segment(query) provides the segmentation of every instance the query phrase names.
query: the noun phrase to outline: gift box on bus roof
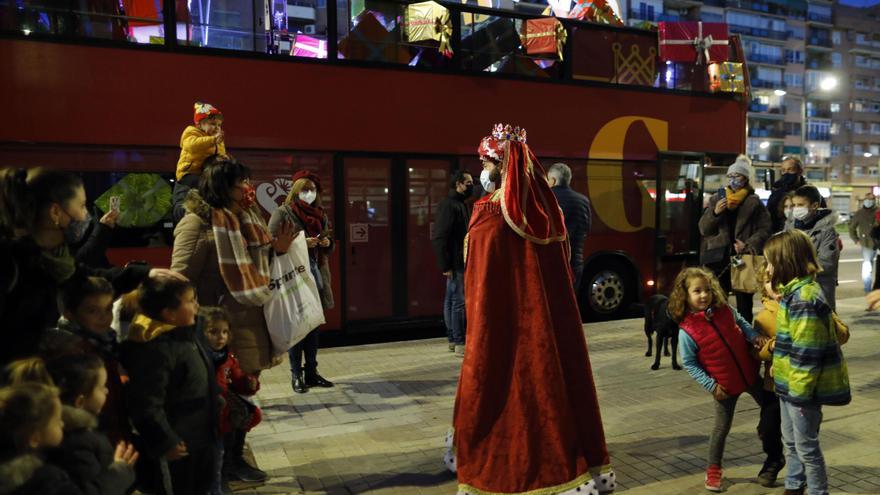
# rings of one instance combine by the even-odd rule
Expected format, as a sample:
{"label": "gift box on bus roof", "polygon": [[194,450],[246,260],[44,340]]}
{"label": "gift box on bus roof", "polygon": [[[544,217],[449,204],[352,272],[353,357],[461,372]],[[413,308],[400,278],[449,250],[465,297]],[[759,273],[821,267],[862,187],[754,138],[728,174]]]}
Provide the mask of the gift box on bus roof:
{"label": "gift box on bus roof", "polygon": [[317,58],[326,59],[328,54],[327,49],[327,41],[299,33],[296,33],[291,51],[292,56],[308,58]]}
{"label": "gift box on bus roof", "polygon": [[522,31],[520,34],[521,41],[526,53],[530,55],[555,57],[562,60],[562,49],[567,38],[567,34],[562,24],[554,17],[547,18],[533,19],[526,20],[522,25]]}
{"label": "gift box on bus roof", "polygon": [[725,23],[698,22],[659,22],[658,27],[660,59],[666,61],[704,64],[727,61],[729,53],[728,29]]}
{"label": "gift box on bus roof", "polygon": [[746,91],[743,64],[735,62],[723,62],[719,63],[713,63],[708,66],[708,70],[710,86],[710,91],[715,92],[726,92],[743,93]]}
{"label": "gift box on bus roof", "polygon": [[606,0],[577,0],[574,6],[567,17],[584,21],[621,26],[624,24],[620,18],[608,4]]}

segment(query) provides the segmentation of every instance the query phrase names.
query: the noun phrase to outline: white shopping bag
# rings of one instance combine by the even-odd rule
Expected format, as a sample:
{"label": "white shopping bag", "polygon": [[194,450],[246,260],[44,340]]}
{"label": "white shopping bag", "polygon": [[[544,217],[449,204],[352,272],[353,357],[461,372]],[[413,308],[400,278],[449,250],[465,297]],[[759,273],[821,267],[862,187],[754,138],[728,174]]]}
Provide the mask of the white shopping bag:
{"label": "white shopping bag", "polygon": [[297,235],[286,254],[274,258],[270,271],[269,287],[272,292],[272,299],[264,305],[264,314],[275,354],[279,355],[286,352],[314,329],[325,322],[323,310],[316,283],[310,269],[305,235]]}

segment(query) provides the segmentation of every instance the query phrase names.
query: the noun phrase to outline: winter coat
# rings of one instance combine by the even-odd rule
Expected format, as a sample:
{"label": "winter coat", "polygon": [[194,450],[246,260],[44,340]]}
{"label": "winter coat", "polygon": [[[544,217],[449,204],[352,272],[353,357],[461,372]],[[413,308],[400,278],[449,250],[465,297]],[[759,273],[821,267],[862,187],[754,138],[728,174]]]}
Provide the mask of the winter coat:
{"label": "winter coat", "polygon": [[[710,198],[709,205],[704,211],[699,221],[699,230],[704,239],[703,248],[700,254],[700,262],[705,265],[718,259],[712,260],[712,252],[719,250],[727,250],[726,254],[722,255],[720,259],[726,262],[735,240],[742,240],[746,245],[746,253],[753,252],[761,255],[764,244],[771,234],[771,220],[770,215],[755,193],[751,192],[736,210],[728,210],[719,215],[715,215],[714,208],[720,198],[717,193]],[[730,231],[729,215],[735,215],[735,225],[734,232]]]}
{"label": "winter coat", "polygon": [[786,222],[785,230],[797,228],[805,232],[811,239],[816,250],[818,261],[822,270],[815,278],[825,293],[826,300],[832,309],[836,309],[836,289],[838,277],[838,267],[840,255],[840,248],[838,235],[835,228],[838,216],[832,210],[819,208],[813,217],[805,222],[795,221]]}
{"label": "winter coat", "polygon": [[849,404],[851,397],[847,367],[840,349],[832,318],[832,311],[818,283],[811,276],[792,280],[781,289],[782,298],[777,319],[776,343],[773,356],[773,373],[776,391],[781,400],[800,405],[838,405]]}
{"label": "winter coat", "polygon": [[58,448],[52,449],[47,453],[47,460],[63,469],[84,494],[95,495],[125,495],[136,479],[133,468],[122,462],[114,462],[114,454],[115,448],[104,435],[95,430],[97,426],[97,418],[86,410],[64,405],[62,412],[64,424],[64,435],[62,443]]}
{"label": "winter coat", "polygon": [[464,271],[464,259],[463,254],[464,242],[470,219],[470,212],[463,196],[452,189],[447,197],[440,202],[435,216],[432,240],[432,244],[441,273],[449,271]]}
{"label": "winter coat", "polygon": [[62,318],[58,323],[58,327],[47,332],[40,346],[40,353],[48,357],[80,353],[95,354],[103,360],[107,375],[107,394],[105,403],[98,417],[100,428],[114,445],[122,440],[130,442],[133,437],[124,398],[123,373],[119,358],[119,351],[115,332],[110,330],[104,338],[80,327],[74,323]]}
{"label": "winter coat", "polygon": [[874,249],[878,247],[876,242],[871,233],[876,224],[876,216],[877,208],[866,208],[862,207],[852,214],[849,224],[849,232],[851,239],[855,242],[860,243],[863,248]]}
{"label": "winter coat", "polygon": [[[329,255],[333,250],[335,245],[331,238],[331,245],[325,248],[319,246],[309,249],[309,256],[312,264],[317,266],[320,283],[316,278],[323,309],[332,309],[335,305],[334,295],[331,284],[331,274],[329,264]],[[305,223],[287,205],[283,205],[272,212],[268,225],[270,233],[275,236],[283,221],[287,220],[293,223],[295,232],[305,231]],[[329,220],[325,213],[322,223],[322,230],[326,232],[330,229]]]}
{"label": "winter coat", "polygon": [[200,305],[209,306],[222,306],[230,316],[230,327],[232,332],[231,347],[238,357],[242,368],[247,373],[255,373],[273,366],[273,351],[262,307],[244,305],[240,303],[231,295],[221,274],[211,220],[211,207],[203,201],[197,190],[191,190],[187,198],[186,207],[188,212],[174,230],[174,242],[171,269],[183,274],[195,284]]}
{"label": "winter coat", "polygon": [[226,155],[225,143],[217,143],[215,137],[204,132],[196,126],[190,125],[185,128],[180,139],[180,146],[181,150],[179,159],[176,170],[176,179],[179,180],[185,175],[190,174],[200,175],[203,167],[204,161],[208,158],[214,155]]}
{"label": "winter coat", "polygon": [[54,465],[46,462],[35,454],[22,454],[17,456],[4,457],[0,462],[0,495],[79,495],[84,494],[71,479],[65,471]]}
{"label": "winter coat", "polygon": [[563,214],[571,250],[571,263],[572,267],[584,265],[583,250],[585,237],[590,233],[592,222],[591,206],[587,197],[575,191],[568,186],[557,185],[551,189],[557,199]]}
{"label": "winter coat", "polygon": [[128,339],[120,345],[121,360],[130,377],[127,387],[126,400],[132,422],[145,444],[148,456],[157,459],[183,440],[192,452],[213,445],[217,437],[218,395],[213,364],[207,354],[203,333],[204,320],[200,317],[194,326],[174,328],[140,314],[131,325]]}
{"label": "winter coat", "polygon": [[[30,237],[15,239],[0,239],[0,323],[0,339],[4,343],[0,348],[0,367],[15,359],[34,355],[45,331],[56,326],[60,314],[57,302],[61,287],[41,265],[41,250]],[[98,276],[110,280],[117,294],[134,290],[148,276],[150,268],[147,264],[131,263],[124,268],[99,269],[76,263],[76,273],[70,278],[86,276]]]}
{"label": "winter coat", "polygon": [[[232,401],[240,401],[229,394],[236,394],[240,396],[253,396],[260,388],[259,381],[252,375],[248,375],[242,371],[236,358],[228,349],[221,351],[212,351],[210,355],[214,356],[215,373],[218,389],[223,400],[219,420],[219,430],[222,435],[234,429],[230,421],[233,406]],[[243,429],[248,432],[261,421],[261,411],[258,407],[247,405],[249,416]],[[251,378],[255,380],[256,387],[251,388]],[[237,407],[243,405],[241,400]]]}
{"label": "winter coat", "polygon": [[698,350],[697,359],[703,370],[720,384],[729,395],[737,395],[746,391],[757,379],[757,364],[750,354],[748,340],[736,324],[732,310],[729,306],[724,305],[715,310],[710,318],[705,311],[688,314],[679,324],[681,329],[696,343]]}

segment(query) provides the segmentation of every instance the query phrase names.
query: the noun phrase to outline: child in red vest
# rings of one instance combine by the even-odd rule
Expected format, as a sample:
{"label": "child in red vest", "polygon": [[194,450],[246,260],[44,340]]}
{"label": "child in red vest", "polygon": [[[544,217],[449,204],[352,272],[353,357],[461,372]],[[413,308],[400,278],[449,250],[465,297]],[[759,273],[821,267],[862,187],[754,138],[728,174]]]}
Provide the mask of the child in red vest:
{"label": "child in red vest", "polygon": [[721,464],[726,438],[731,426],[736,403],[740,394],[747,391],[760,404],[761,384],[758,378],[758,365],[750,353],[751,344],[762,346],[766,338],[757,334],[738,312],[727,304],[727,299],[714,275],[702,268],[687,268],[677,275],[669,300],[668,310],[672,319],[679,323],[679,353],[685,370],[715,398],[715,424],[710,436],[708,460],[705,482],[705,489],[716,492],[721,492],[722,469]]}
{"label": "child in red vest", "polygon": [[234,452],[242,447],[232,445],[244,439],[244,434],[261,421],[261,410],[242,396],[250,396],[258,392],[260,384],[257,377],[244,373],[241,369],[237,360],[228,347],[231,333],[228,314],[220,307],[202,307],[199,314],[205,318],[205,336],[216,371],[216,380],[222,398],[219,421],[221,439],[217,446],[214,484],[211,491],[212,495],[226,493],[221,486],[230,475],[229,470],[235,462],[244,462],[234,458],[238,455]]}

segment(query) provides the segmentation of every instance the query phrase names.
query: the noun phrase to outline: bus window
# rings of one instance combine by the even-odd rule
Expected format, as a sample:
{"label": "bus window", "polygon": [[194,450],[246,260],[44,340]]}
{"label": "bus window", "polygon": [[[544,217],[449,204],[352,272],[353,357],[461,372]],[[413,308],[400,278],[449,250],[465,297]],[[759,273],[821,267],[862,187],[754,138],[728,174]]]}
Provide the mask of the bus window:
{"label": "bus window", "polygon": [[449,194],[449,172],[451,164],[450,160],[433,160],[411,159],[406,161],[408,201],[406,259],[407,257],[408,316],[429,316],[441,313],[445,287],[445,279],[440,275],[431,242],[434,218],[439,204]]}
{"label": "bus window", "polygon": [[392,245],[390,215],[391,160],[386,158],[346,157],[344,161],[345,183],[346,254],[345,259],[346,287],[346,321],[391,317],[393,312],[392,285]]}

